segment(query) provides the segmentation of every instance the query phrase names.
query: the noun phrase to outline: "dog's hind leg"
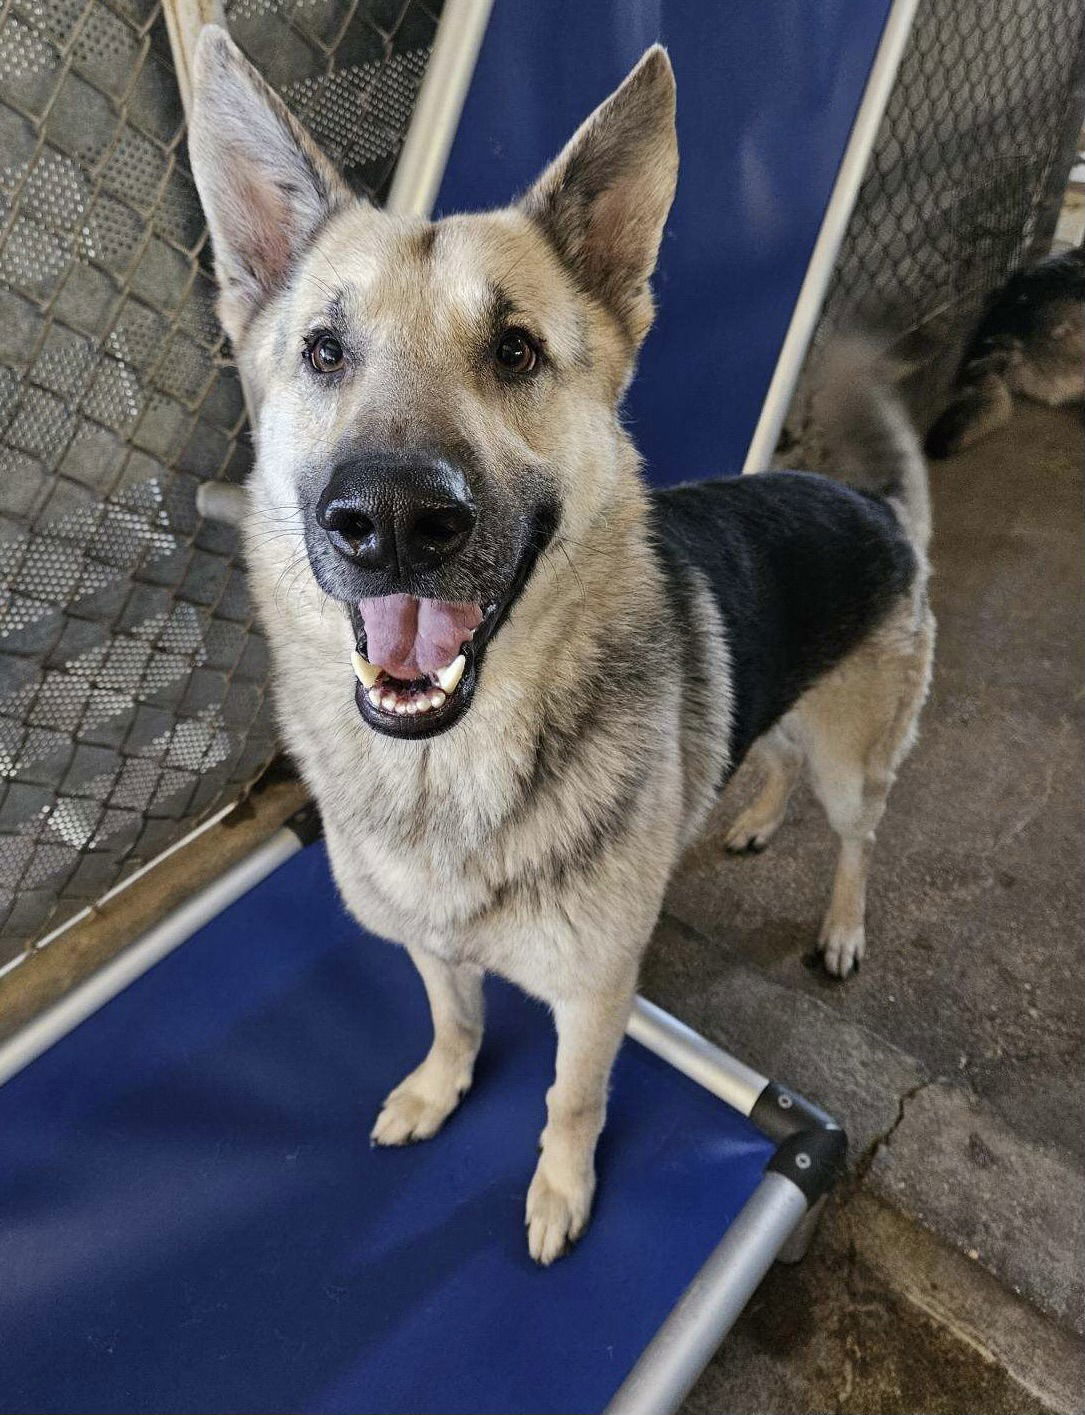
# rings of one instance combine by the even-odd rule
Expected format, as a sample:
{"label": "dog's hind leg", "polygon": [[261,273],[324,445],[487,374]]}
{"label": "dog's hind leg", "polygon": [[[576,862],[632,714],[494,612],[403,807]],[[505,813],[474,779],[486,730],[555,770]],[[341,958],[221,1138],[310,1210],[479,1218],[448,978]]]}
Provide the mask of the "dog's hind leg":
{"label": "dog's hind leg", "polygon": [[864,647],[803,697],[793,714],[805,747],[811,784],[841,845],[830,900],[820,931],[818,946],[827,972],[842,979],[858,967],[866,948],[865,927],[866,884],[875,837],[896,772],[914,741],[918,715],[928,689],[934,624],[928,618],[910,637],[906,647],[890,632]]}
{"label": "dog's hind leg", "polygon": [[408,950],[423,980],[431,1008],[434,1036],[427,1058],[388,1095],[371,1133],[372,1142],[382,1145],[400,1145],[429,1138],[436,1133],[470,1087],[483,1029],[482,970],[469,965],[454,965],[420,949]]}
{"label": "dog's hind leg", "polygon": [[540,1158],[527,1196],[526,1219],[530,1254],[541,1265],[549,1265],[580,1237],[588,1221],[595,1185],[594,1153],[605,1120],[607,1087],[612,1066],[630,1015],[636,976],[631,974],[627,984],[603,995],[590,993],[552,1005],[558,1036],[555,1080],[547,1094],[547,1124],[540,1138]]}
{"label": "dog's hind leg", "polygon": [[783,822],[789,800],[800,775],[804,759],[803,751],[787,734],[781,725],[777,725],[754,743],[748,756],[762,773],[763,779],[761,789],[755,800],[742,811],[732,825],[725,839],[725,848],[732,853],[758,852],[764,849]]}

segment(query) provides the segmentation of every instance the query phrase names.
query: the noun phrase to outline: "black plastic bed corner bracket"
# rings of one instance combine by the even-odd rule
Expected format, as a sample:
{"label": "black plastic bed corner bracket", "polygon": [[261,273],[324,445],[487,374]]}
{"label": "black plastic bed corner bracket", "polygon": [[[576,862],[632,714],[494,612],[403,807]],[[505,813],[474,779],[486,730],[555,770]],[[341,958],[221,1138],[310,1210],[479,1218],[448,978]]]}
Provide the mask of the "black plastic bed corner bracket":
{"label": "black plastic bed corner bracket", "polygon": [[768,1172],[782,1173],[800,1189],[811,1206],[827,1192],[844,1172],[847,1149],[846,1134],[829,1115],[800,1096],[771,1081],[765,1087],[750,1114],[750,1120],[768,1137],[778,1142],[777,1150],[767,1167]]}
{"label": "black plastic bed corner bracket", "polygon": [[297,836],[302,846],[313,844],[323,836],[322,820],[315,803],[310,802],[303,806],[285,822],[285,826]]}

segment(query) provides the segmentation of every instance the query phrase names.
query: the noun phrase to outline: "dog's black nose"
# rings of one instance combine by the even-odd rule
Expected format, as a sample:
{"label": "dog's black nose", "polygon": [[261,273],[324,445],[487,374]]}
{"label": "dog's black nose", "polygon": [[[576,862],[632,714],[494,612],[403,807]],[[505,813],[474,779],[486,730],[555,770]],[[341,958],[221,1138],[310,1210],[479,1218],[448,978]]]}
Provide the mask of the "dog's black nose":
{"label": "dog's black nose", "polygon": [[316,519],[339,554],[362,569],[404,573],[431,570],[453,557],[468,540],[477,518],[464,476],[444,460],[384,458],[349,462],[336,468],[317,504]]}

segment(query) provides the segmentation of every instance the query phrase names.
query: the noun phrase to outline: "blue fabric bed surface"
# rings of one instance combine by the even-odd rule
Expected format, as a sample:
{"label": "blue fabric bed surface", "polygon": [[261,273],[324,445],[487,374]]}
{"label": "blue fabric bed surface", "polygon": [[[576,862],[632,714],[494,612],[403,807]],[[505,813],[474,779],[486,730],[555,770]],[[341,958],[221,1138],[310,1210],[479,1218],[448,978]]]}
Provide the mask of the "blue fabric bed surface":
{"label": "blue fabric bed surface", "polygon": [[522,1214],[554,1051],[546,1012],[505,985],[490,986],[488,1027],[473,1093],[434,1141],[400,1150],[372,1150],[366,1137],[383,1095],[426,1051],[430,1029],[421,985],[403,952],[359,933],[337,901],[322,845],[298,855],[0,1090],[0,1409],[6,1412],[210,1415],[214,1412],[375,1412],[564,1415],[601,1409],[755,1186],[772,1148],[749,1123],[641,1048],[627,1041],[616,1069],[610,1119],[600,1150],[600,1188],[593,1225],[575,1252],[548,1270],[536,1269],[527,1256]]}

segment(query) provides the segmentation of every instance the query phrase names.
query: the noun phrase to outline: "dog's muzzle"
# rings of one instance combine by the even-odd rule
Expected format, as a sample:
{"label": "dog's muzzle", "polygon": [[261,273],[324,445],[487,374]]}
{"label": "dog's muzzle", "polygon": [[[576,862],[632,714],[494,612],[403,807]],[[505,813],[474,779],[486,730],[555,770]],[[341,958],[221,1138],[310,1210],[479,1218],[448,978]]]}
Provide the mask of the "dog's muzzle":
{"label": "dog's muzzle", "polygon": [[488,603],[454,603],[403,595],[361,600],[349,610],[357,644],[351,658],[356,678],[355,701],[361,716],[371,727],[387,735],[413,739],[432,737],[455,725],[468,709],[474,697],[484,653],[518,598],[555,529],[557,517],[548,509],[538,513],[530,526],[508,587],[498,600]]}
{"label": "dog's muzzle", "polygon": [[351,660],[356,678],[355,703],[366,724],[387,735],[415,739],[433,736],[455,724],[471,704],[484,651],[518,596],[558,520],[549,505],[539,507],[527,520],[519,516],[507,533],[511,544],[508,576],[487,591],[479,587],[478,598],[440,599],[441,592],[470,594],[476,580],[468,566],[478,555],[477,537],[482,531],[471,490],[461,470],[440,458],[401,457],[396,454],[342,463],[332,474],[315,507],[315,535],[324,541],[318,583],[348,607],[356,641]]}

